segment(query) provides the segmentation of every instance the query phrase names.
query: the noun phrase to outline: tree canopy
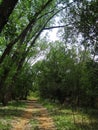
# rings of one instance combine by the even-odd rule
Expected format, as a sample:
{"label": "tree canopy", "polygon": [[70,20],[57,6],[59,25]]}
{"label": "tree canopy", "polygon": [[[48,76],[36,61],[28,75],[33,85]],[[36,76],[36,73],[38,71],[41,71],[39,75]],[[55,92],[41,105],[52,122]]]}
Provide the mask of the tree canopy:
{"label": "tree canopy", "polygon": [[[30,91],[39,91],[40,96],[54,100],[58,100],[60,103],[64,103],[65,98],[69,99],[72,104],[85,105],[90,105],[96,106],[95,102],[98,95],[97,94],[98,89],[97,80],[97,76],[98,64],[94,57],[98,54],[98,0],[86,0],[80,1],[76,0],[72,1],[68,0],[30,0],[26,1],[22,0],[8,0],[6,3],[6,0],[2,0],[0,3],[0,93],[0,101],[5,105],[12,99],[16,100],[19,99],[26,99]],[[58,35],[60,33],[62,41],[51,42],[45,38],[40,37],[44,30],[54,29],[53,28],[63,28],[63,31],[59,29]],[[36,62],[32,65],[31,61],[37,58],[42,55],[44,60]],[[56,18],[59,18],[59,22],[58,26],[55,25]],[[88,100],[88,104],[86,103],[85,98]]]}

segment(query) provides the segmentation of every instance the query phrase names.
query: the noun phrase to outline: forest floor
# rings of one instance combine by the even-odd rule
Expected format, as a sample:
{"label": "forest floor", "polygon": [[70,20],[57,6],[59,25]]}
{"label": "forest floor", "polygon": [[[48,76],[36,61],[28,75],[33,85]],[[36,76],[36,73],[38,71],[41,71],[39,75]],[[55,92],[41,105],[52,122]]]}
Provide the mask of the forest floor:
{"label": "forest floor", "polygon": [[72,108],[65,105],[66,106],[59,105],[61,104],[49,102],[49,100],[44,100],[35,98],[28,98],[31,100],[17,101],[12,101],[6,106],[2,106],[2,104],[0,104],[0,130],[98,130],[98,109],[89,108],[87,109],[81,108],[77,108],[77,107],[73,109]]}
{"label": "forest floor", "polygon": [[34,100],[27,100],[26,102],[26,106],[23,111],[23,112],[20,117],[18,116],[19,117],[14,117],[14,121],[13,119],[11,126],[12,124],[12,129],[10,130],[54,130],[56,129],[54,124],[53,121],[49,115],[49,114],[46,108],[45,108],[40,104],[38,103],[36,99],[32,99]]}

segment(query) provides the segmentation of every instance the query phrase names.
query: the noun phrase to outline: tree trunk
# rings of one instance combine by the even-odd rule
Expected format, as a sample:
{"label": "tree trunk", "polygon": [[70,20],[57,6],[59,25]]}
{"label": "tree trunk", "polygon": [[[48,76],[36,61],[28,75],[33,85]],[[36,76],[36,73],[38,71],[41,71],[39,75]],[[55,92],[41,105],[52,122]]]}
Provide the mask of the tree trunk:
{"label": "tree trunk", "polygon": [[1,101],[4,107],[5,106],[6,106],[11,99],[11,93],[10,92],[6,92],[3,96],[2,94],[2,100]]}
{"label": "tree trunk", "polygon": [[16,4],[17,4],[18,0],[3,0],[0,6],[0,34],[1,32],[6,24],[7,24],[8,20],[8,19],[10,15],[14,9]]}

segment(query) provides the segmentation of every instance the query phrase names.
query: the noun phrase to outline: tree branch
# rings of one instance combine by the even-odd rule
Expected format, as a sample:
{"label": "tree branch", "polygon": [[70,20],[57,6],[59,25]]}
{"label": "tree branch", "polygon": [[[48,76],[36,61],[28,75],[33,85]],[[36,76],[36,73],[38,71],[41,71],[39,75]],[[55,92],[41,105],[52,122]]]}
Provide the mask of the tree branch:
{"label": "tree branch", "polygon": [[0,6],[0,34],[1,32],[6,24],[7,24],[8,20],[8,19],[10,15],[14,9],[16,4],[17,4],[18,0],[3,0]]}
{"label": "tree branch", "polygon": [[[32,19],[27,26],[16,39],[8,44],[1,57],[0,58],[0,64],[1,64],[6,56],[7,55],[9,55],[11,50],[12,50],[13,46],[17,43],[20,38],[21,40],[21,38],[26,36],[28,31],[30,30],[28,29],[31,29],[34,25],[36,22],[37,18],[40,14],[48,5],[49,4],[54,0],[49,0],[44,4],[42,5],[40,9],[36,12]],[[24,37],[24,39],[25,39],[25,38]]]}
{"label": "tree branch", "polygon": [[48,27],[44,28],[44,30],[48,30],[58,28],[64,28],[64,27],[69,25],[68,23],[68,25],[56,26]]}

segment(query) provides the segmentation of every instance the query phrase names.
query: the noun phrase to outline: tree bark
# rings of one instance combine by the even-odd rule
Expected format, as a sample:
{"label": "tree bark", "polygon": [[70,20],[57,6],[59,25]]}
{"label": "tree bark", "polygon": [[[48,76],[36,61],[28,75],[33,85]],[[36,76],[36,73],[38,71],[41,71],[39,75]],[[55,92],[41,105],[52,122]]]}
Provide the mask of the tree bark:
{"label": "tree bark", "polygon": [[18,0],[3,0],[0,6],[0,33],[1,33],[4,27],[7,23],[10,15],[14,9],[16,4],[17,4]]}

